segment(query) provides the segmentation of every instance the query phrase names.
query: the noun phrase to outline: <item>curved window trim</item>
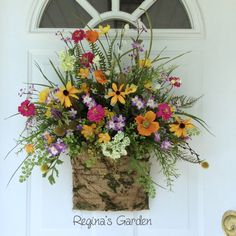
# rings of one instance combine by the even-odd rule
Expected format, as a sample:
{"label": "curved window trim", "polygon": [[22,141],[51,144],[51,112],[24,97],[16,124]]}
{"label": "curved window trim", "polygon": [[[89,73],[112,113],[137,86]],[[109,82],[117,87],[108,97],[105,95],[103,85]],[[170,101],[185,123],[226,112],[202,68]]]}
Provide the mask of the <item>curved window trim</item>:
{"label": "curved window trim", "polygon": [[[170,39],[181,38],[185,39],[190,38],[201,38],[205,37],[205,29],[201,12],[200,8],[198,4],[197,0],[181,0],[184,6],[189,17],[191,23],[192,29],[154,29],[154,39]],[[90,5],[88,12],[94,16],[95,16],[89,23],[90,26],[93,27],[103,21],[110,19],[119,19],[124,20],[130,23],[130,24],[138,18],[142,12],[137,9],[131,14],[119,11],[119,4],[113,4],[112,11],[106,12],[99,14],[87,1],[83,1],[84,6],[87,10],[88,5]],[[34,0],[32,8],[30,12],[30,16],[29,33],[35,33],[48,34],[57,32],[59,30],[64,30],[59,28],[39,28],[39,24],[44,11],[49,1],[50,0],[41,0],[43,1]],[[141,8],[148,9],[157,0],[145,0],[142,4]],[[74,28],[68,28],[64,31],[72,31]],[[118,0],[111,0],[115,3]]]}

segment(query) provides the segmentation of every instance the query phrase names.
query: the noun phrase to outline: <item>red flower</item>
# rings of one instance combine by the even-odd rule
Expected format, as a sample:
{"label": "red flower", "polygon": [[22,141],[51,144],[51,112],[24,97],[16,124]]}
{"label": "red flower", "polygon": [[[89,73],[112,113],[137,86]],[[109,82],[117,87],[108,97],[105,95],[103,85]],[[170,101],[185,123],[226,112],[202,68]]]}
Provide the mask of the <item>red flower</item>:
{"label": "red flower", "polygon": [[90,109],[89,110],[87,114],[87,118],[91,121],[95,122],[99,122],[104,118],[105,114],[105,110],[101,105],[97,105],[95,106]]}
{"label": "red flower", "polygon": [[161,103],[163,104],[159,104],[158,107],[157,115],[158,117],[162,117],[163,120],[169,120],[171,118],[172,114],[171,107],[166,103]]}
{"label": "red flower", "polygon": [[86,53],[85,52],[82,56],[81,61],[80,61],[82,65],[86,66],[84,67],[89,67],[89,64],[93,62],[94,56],[94,54],[90,52]]}
{"label": "red flower", "polygon": [[182,82],[181,83],[181,79],[178,77],[171,77],[168,79],[172,85],[176,87],[180,87]]}
{"label": "red flower", "polygon": [[34,116],[36,113],[35,105],[31,103],[30,102],[28,99],[23,102],[21,104],[18,108],[18,112],[24,116],[28,117],[30,116]]}
{"label": "red flower", "polygon": [[77,43],[85,38],[86,35],[84,31],[82,30],[75,30],[72,34],[72,41],[73,39],[74,43]]}

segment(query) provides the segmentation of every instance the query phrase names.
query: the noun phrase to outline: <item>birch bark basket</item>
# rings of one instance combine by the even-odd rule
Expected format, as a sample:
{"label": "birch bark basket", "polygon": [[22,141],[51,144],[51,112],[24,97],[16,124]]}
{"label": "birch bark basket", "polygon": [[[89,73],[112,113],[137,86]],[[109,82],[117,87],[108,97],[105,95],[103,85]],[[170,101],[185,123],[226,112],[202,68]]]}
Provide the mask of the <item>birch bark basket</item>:
{"label": "birch bark basket", "polygon": [[[137,173],[130,168],[130,158],[126,156],[114,161],[114,160],[108,158],[102,157],[97,158],[95,163],[92,167],[88,168],[85,163],[87,156],[85,155],[79,155],[71,159],[71,161],[73,172],[73,209],[76,210],[105,211],[119,211],[123,210],[128,211],[133,211],[149,209],[148,195],[137,181]],[[140,162],[147,162],[147,160],[140,160]]]}

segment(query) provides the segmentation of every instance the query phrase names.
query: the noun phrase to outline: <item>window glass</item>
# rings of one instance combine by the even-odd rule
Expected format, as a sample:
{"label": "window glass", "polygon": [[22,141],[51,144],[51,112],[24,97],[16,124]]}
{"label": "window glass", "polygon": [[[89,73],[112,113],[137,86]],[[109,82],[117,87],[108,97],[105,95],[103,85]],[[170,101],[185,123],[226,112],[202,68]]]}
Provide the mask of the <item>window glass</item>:
{"label": "window glass", "polygon": [[[93,18],[81,5],[80,7],[79,1],[73,0],[50,0],[42,16],[39,27],[42,28],[84,28],[89,21]],[[158,0],[149,8],[147,12],[149,13],[154,29],[186,29],[191,28],[191,24],[187,13],[185,8],[180,0]],[[112,0],[87,0],[91,5],[93,7],[100,13],[111,11],[112,7]],[[131,14],[142,4],[143,0],[120,0],[120,10]],[[126,23],[120,20],[115,19],[100,23],[106,24],[107,23],[111,25],[111,28],[120,28]],[[145,14],[141,15],[141,19],[147,27],[147,20]]]}

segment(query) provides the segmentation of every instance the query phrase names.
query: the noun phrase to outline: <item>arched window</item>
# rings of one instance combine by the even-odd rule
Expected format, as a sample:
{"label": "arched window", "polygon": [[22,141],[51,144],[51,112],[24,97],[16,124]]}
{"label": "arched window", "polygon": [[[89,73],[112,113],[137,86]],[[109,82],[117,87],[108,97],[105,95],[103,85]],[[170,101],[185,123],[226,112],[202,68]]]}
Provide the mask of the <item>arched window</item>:
{"label": "arched window", "polygon": [[110,24],[112,28],[121,28],[126,22],[135,25],[139,18],[147,27],[147,20],[143,10],[147,10],[151,18],[154,29],[191,29],[192,27],[188,14],[181,0],[49,0],[40,19],[39,28],[84,28],[87,24],[91,27],[95,27],[102,23],[106,23]]}

